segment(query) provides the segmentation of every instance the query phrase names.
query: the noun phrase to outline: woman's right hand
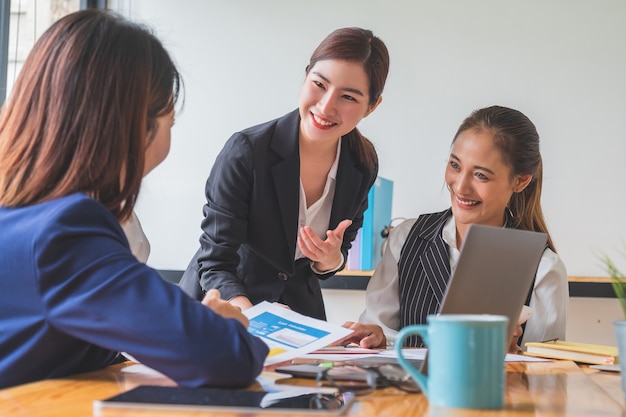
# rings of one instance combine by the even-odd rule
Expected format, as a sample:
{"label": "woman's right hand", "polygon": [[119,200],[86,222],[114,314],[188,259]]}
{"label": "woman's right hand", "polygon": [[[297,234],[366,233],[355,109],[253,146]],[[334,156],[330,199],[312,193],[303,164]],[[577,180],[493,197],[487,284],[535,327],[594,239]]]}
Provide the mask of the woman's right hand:
{"label": "woman's right hand", "polygon": [[249,325],[249,319],[242,313],[242,309],[231,302],[222,300],[218,289],[211,289],[206,294],[202,301],[202,304],[208,307],[216,313],[225,318],[233,318],[240,322],[247,329]]}

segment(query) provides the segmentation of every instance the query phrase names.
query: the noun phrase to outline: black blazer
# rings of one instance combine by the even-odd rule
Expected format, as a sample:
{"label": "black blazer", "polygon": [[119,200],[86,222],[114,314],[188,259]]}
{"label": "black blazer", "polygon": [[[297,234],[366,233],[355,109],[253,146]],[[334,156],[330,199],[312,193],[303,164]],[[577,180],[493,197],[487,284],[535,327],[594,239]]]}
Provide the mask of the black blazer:
{"label": "black blazer", "polygon": [[[288,304],[294,311],[325,320],[325,312],[318,278],[325,279],[335,274],[318,275],[311,270],[309,259],[294,260],[297,241],[300,186],[299,140],[299,111],[295,110],[280,118],[233,134],[217,157],[206,184],[206,203],[203,210],[201,246],[191,261],[179,284],[189,294],[199,300],[211,288],[219,289],[223,299],[229,299],[238,295],[246,295],[254,305],[264,300]],[[367,207],[368,192],[376,178],[377,168],[369,170],[360,165],[349,140],[344,137],[337,171],[335,192],[330,219],[329,229],[334,229],[344,218],[354,221],[345,233],[342,248],[344,259],[363,221],[363,213]]]}

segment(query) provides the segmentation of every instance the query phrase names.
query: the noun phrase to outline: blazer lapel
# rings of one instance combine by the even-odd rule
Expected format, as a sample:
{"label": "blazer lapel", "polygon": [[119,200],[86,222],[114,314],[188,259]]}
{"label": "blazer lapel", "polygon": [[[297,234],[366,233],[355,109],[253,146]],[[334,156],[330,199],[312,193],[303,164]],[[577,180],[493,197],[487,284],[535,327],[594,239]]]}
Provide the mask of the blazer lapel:
{"label": "blazer lapel", "polygon": [[449,215],[444,215],[433,226],[423,231],[420,235],[421,238],[430,241],[429,247],[425,249],[419,261],[422,265],[428,282],[431,287],[439,305],[441,305],[450,276],[450,269],[448,249],[441,235],[441,231]]}

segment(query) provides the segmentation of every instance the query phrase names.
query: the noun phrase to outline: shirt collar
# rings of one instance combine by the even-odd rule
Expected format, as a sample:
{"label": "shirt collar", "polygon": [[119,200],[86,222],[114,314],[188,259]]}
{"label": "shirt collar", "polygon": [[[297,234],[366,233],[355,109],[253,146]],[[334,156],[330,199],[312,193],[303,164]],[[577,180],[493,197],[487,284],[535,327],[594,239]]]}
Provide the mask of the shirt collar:
{"label": "shirt collar", "polygon": [[447,220],[442,230],[442,237],[448,246],[452,248],[457,248],[456,241],[456,227],[454,217],[452,214]]}

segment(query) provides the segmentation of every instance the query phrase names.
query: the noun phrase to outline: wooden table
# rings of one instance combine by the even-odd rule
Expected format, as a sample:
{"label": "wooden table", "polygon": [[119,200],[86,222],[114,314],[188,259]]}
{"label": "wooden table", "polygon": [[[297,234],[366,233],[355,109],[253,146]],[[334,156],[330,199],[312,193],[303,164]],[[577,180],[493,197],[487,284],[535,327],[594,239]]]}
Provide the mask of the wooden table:
{"label": "wooden table", "polygon": [[[348,416],[369,416],[374,417],[395,416],[400,417],[423,416],[437,417],[520,416],[626,416],[621,388],[620,375],[579,368],[575,363],[567,361],[507,363],[506,406],[501,410],[461,410],[429,408],[426,397],[421,394],[406,394],[391,387],[360,398],[348,412]],[[103,399],[142,384],[157,385],[173,385],[172,381],[164,377],[133,373],[133,363],[129,362],[94,372],[61,379],[42,381],[0,390],[0,417],[28,416],[32,417],[49,416],[75,417],[92,416],[92,402],[97,399]],[[147,411],[126,411],[115,416],[207,416],[207,413],[179,413]],[[220,413],[224,416],[233,417],[241,414]],[[293,382],[311,383],[302,380]]]}

